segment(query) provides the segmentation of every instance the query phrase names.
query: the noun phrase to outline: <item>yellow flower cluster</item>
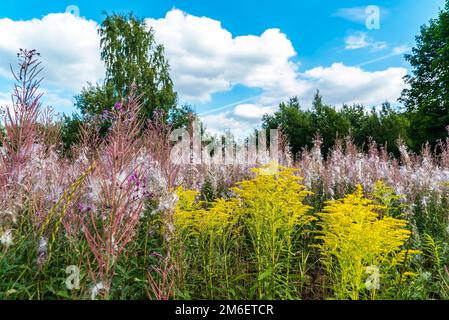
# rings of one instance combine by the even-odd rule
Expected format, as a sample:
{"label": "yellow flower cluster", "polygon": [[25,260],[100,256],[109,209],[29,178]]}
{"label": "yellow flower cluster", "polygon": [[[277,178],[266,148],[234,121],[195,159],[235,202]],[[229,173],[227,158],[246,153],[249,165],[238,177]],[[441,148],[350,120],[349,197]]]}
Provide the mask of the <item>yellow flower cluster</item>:
{"label": "yellow flower cluster", "polygon": [[379,212],[386,208],[375,204],[372,200],[366,199],[363,195],[362,187],[358,186],[356,192],[342,199],[327,202],[324,212],[319,214],[321,219],[319,224],[321,228],[320,234],[317,238],[323,241],[319,245],[322,255],[322,261],[333,280],[334,290],[338,298],[347,299],[345,298],[359,299],[359,293],[366,289],[370,289],[372,297],[378,288],[366,288],[366,278],[367,268],[374,267],[379,270],[380,276],[398,264],[403,264],[408,255],[413,254],[413,251],[406,251],[402,248],[412,233],[405,228],[408,223],[404,220],[395,219],[387,216],[383,218],[379,218]]}
{"label": "yellow flower cluster", "polygon": [[373,191],[372,196],[376,203],[380,204],[380,205],[384,206],[383,214],[390,217],[394,217],[399,218],[396,216],[398,211],[400,214],[406,206],[401,203],[401,196],[396,194],[393,188],[389,186],[381,180],[380,180],[375,183]]}
{"label": "yellow flower cluster", "polygon": [[[179,229],[192,228],[198,231],[218,230],[236,222],[241,213],[245,213],[247,218],[253,218],[259,222],[267,222],[279,229],[290,229],[297,225],[304,225],[315,219],[312,215],[308,214],[311,208],[303,203],[304,198],[312,192],[305,191],[305,187],[299,183],[302,179],[294,174],[299,170],[277,166],[277,171],[271,172],[273,164],[265,167],[251,170],[257,175],[254,179],[240,182],[237,187],[232,189],[238,197],[226,199],[217,199],[206,208],[206,203],[196,200],[199,192],[191,190],[184,190],[182,186],[177,189],[178,203],[175,209],[175,223]],[[269,168],[271,174],[267,174]]]}
{"label": "yellow flower cluster", "polygon": [[[252,287],[259,298],[273,299],[279,296],[281,291],[284,296],[289,294],[290,269],[296,260],[298,251],[297,245],[294,241],[306,225],[316,219],[310,212],[311,207],[304,204],[303,200],[310,194],[300,182],[302,178],[295,176],[298,170],[286,168],[273,163],[264,167],[252,170],[255,175],[253,179],[240,182],[233,190],[236,196],[228,199],[219,199],[209,204],[196,201],[198,193],[194,191],[184,190],[181,186],[177,191],[179,199],[175,212],[175,225],[182,238],[191,237],[189,243],[195,242],[197,248],[204,248],[207,252],[199,252],[195,255],[201,262],[200,270],[207,270],[207,282],[206,287],[209,291],[220,272],[224,272],[227,285],[229,277],[233,273],[230,261],[232,248],[237,248],[241,251],[243,259],[247,262],[253,264],[258,273],[250,277],[256,280]],[[222,264],[224,271],[216,270]]]}
{"label": "yellow flower cluster", "polygon": [[309,212],[311,208],[303,203],[304,198],[312,193],[306,190],[304,185],[300,184],[302,178],[295,175],[299,170],[298,169],[286,168],[275,164],[271,164],[266,166],[251,170],[257,175],[254,179],[240,182],[233,190],[242,201],[245,213],[255,220],[261,223],[269,223],[272,227],[291,230],[294,226],[301,225],[305,225],[315,219]]}
{"label": "yellow flower cluster", "polygon": [[256,286],[259,299],[274,299],[281,297],[290,296],[291,286],[291,270],[298,258],[298,253],[300,249],[294,241],[307,225],[316,219],[310,212],[313,207],[303,204],[304,199],[313,193],[306,190],[305,186],[300,184],[301,178],[295,175],[298,169],[286,168],[273,163],[264,167],[251,170],[257,175],[254,179],[240,182],[237,188],[232,189],[242,201],[242,211],[244,215],[244,222],[251,240],[253,256],[258,273]]}
{"label": "yellow flower cluster", "polygon": [[205,286],[203,291],[208,292],[208,297],[214,297],[215,292],[214,288],[218,287],[217,283],[225,283],[227,289],[231,290],[231,285],[229,284],[230,272],[230,256],[236,233],[236,227],[239,217],[239,205],[238,200],[234,198],[228,199],[218,199],[211,203],[207,203],[202,201],[197,201],[198,192],[190,190],[185,190],[181,187],[177,188],[178,204],[175,210],[175,225],[181,245],[181,247],[188,248],[190,252],[188,265],[185,268],[191,277],[195,274],[199,273],[199,277]]}
{"label": "yellow flower cluster", "polygon": [[216,234],[221,234],[227,227],[231,226],[237,222],[239,208],[237,199],[218,199],[211,203],[208,209],[206,203],[202,201],[197,201],[198,193],[197,191],[189,190],[184,190],[181,186],[177,190],[177,194],[179,199],[175,211],[175,224],[178,230],[186,230],[193,234],[214,232]]}

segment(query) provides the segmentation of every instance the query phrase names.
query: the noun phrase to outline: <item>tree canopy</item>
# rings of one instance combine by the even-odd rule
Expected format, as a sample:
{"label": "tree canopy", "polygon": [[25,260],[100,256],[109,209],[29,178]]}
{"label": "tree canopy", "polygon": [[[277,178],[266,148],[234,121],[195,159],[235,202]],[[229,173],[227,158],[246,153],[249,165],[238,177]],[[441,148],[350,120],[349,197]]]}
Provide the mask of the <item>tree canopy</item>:
{"label": "tree canopy", "polygon": [[321,95],[317,92],[310,110],[302,110],[297,97],[292,98],[286,103],[281,103],[278,111],[271,115],[264,115],[263,120],[263,127],[267,129],[281,128],[289,141],[292,153],[296,154],[304,148],[310,148],[317,135],[323,139],[323,150],[325,155],[339,138],[344,138],[350,135],[356,144],[361,148],[367,148],[372,140],[386,146],[387,150],[398,155],[397,142],[399,138],[408,143],[408,129],[409,123],[404,113],[399,112],[388,103],[384,103],[379,110],[374,109],[367,111],[363,105],[344,106],[338,109],[323,102]]}
{"label": "tree canopy", "polygon": [[449,123],[449,0],[447,0],[444,9],[440,11],[438,18],[430,20],[428,24],[421,27],[421,32],[416,38],[416,45],[413,49],[411,54],[406,55],[406,60],[411,64],[412,70],[412,74],[406,77],[406,81],[409,87],[403,91],[401,100],[405,105],[408,111],[414,138],[412,144],[413,149],[419,149],[427,141],[434,145],[439,139],[443,139],[447,137],[446,127]]}
{"label": "tree canopy", "polygon": [[76,98],[76,104],[82,115],[87,117],[103,113],[107,109],[112,108],[116,102],[128,96],[132,86],[141,97],[142,111],[146,117],[151,117],[156,109],[164,111],[166,115],[176,106],[177,96],[173,88],[173,83],[170,77],[168,62],[164,55],[164,49],[162,45],[156,43],[153,30],[146,25],[144,21],[132,15],[114,15],[107,15],[98,31],[100,38],[101,56],[106,68],[105,80],[103,85],[97,85],[88,84]]}

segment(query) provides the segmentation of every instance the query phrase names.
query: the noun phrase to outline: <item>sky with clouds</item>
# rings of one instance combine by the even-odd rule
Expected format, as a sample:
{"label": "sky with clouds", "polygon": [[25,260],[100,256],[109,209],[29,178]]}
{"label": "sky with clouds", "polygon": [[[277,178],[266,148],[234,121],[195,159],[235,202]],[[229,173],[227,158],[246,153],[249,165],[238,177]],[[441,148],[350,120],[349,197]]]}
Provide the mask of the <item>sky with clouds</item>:
{"label": "sky with clouds", "polygon": [[229,130],[246,131],[259,125],[263,114],[274,112],[278,104],[292,96],[298,96],[304,108],[309,107],[314,92],[319,88],[326,102],[339,106],[343,104],[362,103],[369,107],[377,105],[385,101],[395,102],[404,87],[403,77],[409,72],[409,66],[402,57],[413,45],[420,26],[437,15],[445,0],[380,0],[373,2],[354,0],[339,1],[331,0],[237,0],[218,1],[194,0],[143,0],[121,1],[54,0],[20,1],[2,0],[0,4],[0,105],[7,106],[12,85],[9,64],[15,62],[18,48],[36,48],[42,55],[45,80],[42,88],[45,104],[53,106],[56,111],[69,114],[74,111],[73,98],[87,82],[101,82],[105,71],[99,55],[99,40],[96,30],[104,16],[103,12],[132,12],[145,20],[146,24],[154,29],[157,41],[164,45],[171,67],[171,74],[181,102],[191,104],[211,131]]}

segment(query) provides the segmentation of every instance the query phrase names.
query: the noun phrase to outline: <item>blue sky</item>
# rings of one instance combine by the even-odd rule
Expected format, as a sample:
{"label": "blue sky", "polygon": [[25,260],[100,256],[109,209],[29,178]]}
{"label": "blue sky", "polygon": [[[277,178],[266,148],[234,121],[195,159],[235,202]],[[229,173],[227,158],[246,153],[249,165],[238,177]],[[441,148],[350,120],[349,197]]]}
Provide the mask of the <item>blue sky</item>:
{"label": "blue sky", "polygon": [[[147,24],[155,29],[157,40],[165,45],[172,69],[173,77],[181,102],[193,104],[210,129],[226,129],[245,130],[258,124],[263,113],[275,111],[278,103],[293,95],[298,95],[304,106],[309,107],[312,93],[317,89],[321,89],[325,100],[338,106],[344,103],[363,103],[369,106],[397,99],[404,86],[401,79],[409,68],[402,55],[411,48],[421,25],[437,15],[438,9],[444,5],[444,0],[388,0],[366,1],[307,0],[299,1],[245,0],[209,1],[201,0],[129,0],[90,1],[80,0],[41,0],[37,1],[1,1],[0,6],[0,103],[7,103],[11,82],[8,73],[9,63],[14,61],[15,46],[33,46],[41,52],[46,65],[45,102],[53,105],[58,112],[71,113],[74,109],[71,105],[72,97],[86,81],[101,81],[102,67],[99,61],[95,28],[102,19],[102,12],[132,12],[147,20]],[[379,10],[379,28],[367,28],[366,21],[370,17],[365,8],[375,5]],[[65,14],[67,8],[79,9],[79,18]]]}

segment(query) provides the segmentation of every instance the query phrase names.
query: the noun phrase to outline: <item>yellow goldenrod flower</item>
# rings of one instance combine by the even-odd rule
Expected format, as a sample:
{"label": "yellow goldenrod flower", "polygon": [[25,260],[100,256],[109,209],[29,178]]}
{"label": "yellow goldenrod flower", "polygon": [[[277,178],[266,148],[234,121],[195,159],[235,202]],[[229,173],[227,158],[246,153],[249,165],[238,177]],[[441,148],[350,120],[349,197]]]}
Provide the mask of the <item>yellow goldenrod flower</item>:
{"label": "yellow goldenrod flower", "polygon": [[[375,204],[363,196],[362,187],[358,186],[356,192],[342,199],[327,202],[324,212],[319,214],[321,219],[319,224],[322,229],[317,239],[323,240],[319,246],[322,254],[322,261],[333,282],[333,288],[337,297],[341,299],[360,299],[360,293],[366,290],[366,270],[371,266],[376,266],[380,273],[380,281],[387,271],[399,264],[403,264],[407,256],[416,252],[403,250],[404,245],[412,233],[405,228],[408,222],[389,217],[379,218],[378,211],[386,208]],[[376,288],[371,288],[371,297],[375,297]]]}

